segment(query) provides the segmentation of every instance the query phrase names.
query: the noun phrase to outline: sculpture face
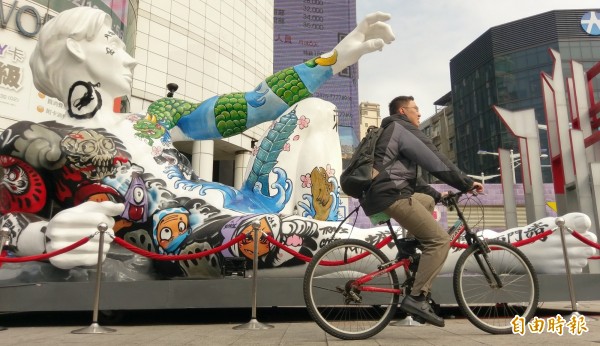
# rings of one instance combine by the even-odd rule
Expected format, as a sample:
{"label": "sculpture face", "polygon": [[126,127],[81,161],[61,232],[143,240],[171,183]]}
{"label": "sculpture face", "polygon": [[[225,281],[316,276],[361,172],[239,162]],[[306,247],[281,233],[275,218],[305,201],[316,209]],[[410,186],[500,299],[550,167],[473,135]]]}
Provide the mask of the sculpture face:
{"label": "sculpture face", "polygon": [[158,245],[164,250],[168,252],[173,252],[173,244],[177,245],[182,242],[189,233],[189,219],[186,214],[174,212],[174,213],[169,214],[162,218],[157,225],[157,233],[156,231]]}
{"label": "sculpture face", "polygon": [[101,87],[113,95],[118,96],[127,95],[130,93],[133,76],[133,69],[137,63],[125,50],[125,44],[111,29],[106,23],[92,41],[83,40],[79,42],[82,53],[86,60],[85,65],[90,78],[92,82],[101,82]]}
{"label": "sculpture face", "polygon": [[[254,242],[256,241],[254,231],[251,225],[248,225],[242,232],[242,234],[246,234],[248,238],[244,238],[239,244],[239,252],[248,258],[252,260],[254,257]],[[259,236],[257,250],[257,257],[265,256],[269,251],[269,242],[265,237]],[[272,232],[269,227],[265,219],[261,219],[261,224],[260,229],[267,235],[272,236]]]}

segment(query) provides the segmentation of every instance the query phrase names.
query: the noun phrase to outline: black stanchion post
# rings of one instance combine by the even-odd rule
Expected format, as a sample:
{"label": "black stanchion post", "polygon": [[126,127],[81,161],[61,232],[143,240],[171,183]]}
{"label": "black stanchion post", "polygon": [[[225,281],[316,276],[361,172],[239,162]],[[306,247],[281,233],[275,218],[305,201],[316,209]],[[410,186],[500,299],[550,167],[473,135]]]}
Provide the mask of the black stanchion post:
{"label": "black stanchion post", "polygon": [[[10,231],[8,228],[4,227],[3,226],[0,230],[0,255],[4,249],[4,245],[9,241],[10,237]],[[0,327],[0,331],[6,330],[8,328],[1,326]]]}
{"label": "black stanchion post", "polygon": [[572,279],[572,275],[569,261],[564,232],[565,228],[565,220],[561,217],[557,217],[555,220],[556,225],[559,227],[564,258],[566,270],[567,280],[571,304],[572,313],[569,316],[569,320],[571,316],[580,316],[578,311]]}
{"label": "black stanchion post", "polygon": [[263,231],[260,231],[260,221],[255,219],[252,223],[254,242],[254,248],[253,265],[252,278],[253,282],[252,291],[252,313],[251,320],[247,323],[237,326],[233,327],[233,329],[240,330],[240,329],[247,330],[261,330],[273,328],[272,325],[265,324],[258,321],[256,316],[257,294],[257,282],[258,260],[258,244]]}
{"label": "black stanchion post", "polygon": [[104,239],[106,230],[108,229],[108,225],[105,223],[101,223],[97,226],[100,234],[99,239],[99,245],[96,278],[95,295],[94,299],[93,316],[93,320],[91,326],[72,331],[71,333],[76,334],[103,334],[117,331],[114,329],[100,326],[98,323],[99,301],[100,299],[100,289],[102,270],[103,248]]}

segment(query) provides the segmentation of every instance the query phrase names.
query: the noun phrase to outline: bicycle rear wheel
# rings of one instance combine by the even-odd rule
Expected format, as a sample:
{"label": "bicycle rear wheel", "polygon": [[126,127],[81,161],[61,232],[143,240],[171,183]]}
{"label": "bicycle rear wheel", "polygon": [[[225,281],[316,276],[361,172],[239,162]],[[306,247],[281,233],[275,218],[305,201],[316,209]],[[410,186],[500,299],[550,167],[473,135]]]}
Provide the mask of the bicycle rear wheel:
{"label": "bicycle rear wheel", "polygon": [[[353,286],[354,281],[365,274],[377,271],[380,265],[390,262],[384,253],[372,245],[361,240],[353,239],[343,239],[334,242],[324,247],[316,253],[307,268],[304,279],[303,288],[304,298],[310,315],[313,319],[324,331],[337,338],[349,340],[365,339],[375,335],[385,328],[396,312],[399,299],[399,294],[363,291],[358,287]],[[368,287],[392,288],[399,289],[398,277],[395,271],[391,271],[375,277],[363,285]]]}
{"label": "bicycle rear wheel", "polygon": [[[498,240],[486,240],[492,252],[486,253],[482,252],[476,244],[467,248],[457,261],[454,273],[453,286],[456,299],[462,311],[473,324],[480,329],[492,334],[512,334],[511,320],[517,315],[528,321],[534,316],[538,305],[539,290],[537,276],[529,259],[518,249],[512,245]],[[502,288],[489,283],[484,274],[484,270],[489,272],[490,268],[487,263],[496,271],[502,283]]]}

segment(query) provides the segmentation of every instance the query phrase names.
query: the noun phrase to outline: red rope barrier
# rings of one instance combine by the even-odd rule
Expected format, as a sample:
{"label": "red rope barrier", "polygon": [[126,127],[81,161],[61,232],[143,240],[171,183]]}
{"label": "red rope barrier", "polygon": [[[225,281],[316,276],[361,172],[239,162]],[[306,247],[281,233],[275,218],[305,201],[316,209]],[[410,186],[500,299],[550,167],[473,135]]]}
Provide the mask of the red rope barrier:
{"label": "red rope barrier", "polygon": [[226,243],[214,248],[194,254],[182,255],[163,255],[144,250],[128,243],[124,240],[118,237],[114,237],[114,241],[118,244],[127,249],[133,252],[149,258],[151,259],[163,261],[190,260],[200,258],[221,251],[242,240],[247,235],[241,234]]}
{"label": "red rope barrier", "polygon": [[269,235],[264,235],[269,242],[289,253],[293,255],[293,256],[306,262],[310,262],[312,258],[301,254],[296,251],[291,249],[285,245],[279,242],[275,239]]}
{"label": "red rope barrier", "polygon": [[573,231],[571,234],[577,239],[586,244],[597,249],[600,249],[600,245],[586,238],[582,235],[576,231]]}
{"label": "red rope barrier", "polygon": [[83,245],[89,241],[93,236],[89,237],[86,237],[66,247],[49,253],[38,255],[19,257],[0,257],[0,262],[21,263],[19,262],[37,261],[44,260],[61,254],[70,251]]}
{"label": "red rope barrier", "polygon": [[[301,254],[296,251],[291,249],[285,245],[268,235],[266,235],[267,240],[276,246],[291,254],[295,257],[300,259],[308,263],[312,258]],[[369,253],[366,252],[359,255],[350,258],[344,261],[324,261],[320,262],[320,265],[327,266],[336,266],[351,263],[366,257]],[[374,246],[380,249],[384,246],[391,242],[392,238],[390,235],[383,240]]]}
{"label": "red rope barrier", "polygon": [[[552,230],[548,230],[544,232],[537,235],[533,237],[515,242],[510,244],[516,247],[520,247],[534,242],[540,239],[548,236],[552,234],[553,232]],[[457,241],[455,241],[451,243],[451,247],[455,247],[465,249],[469,247],[469,245],[465,243],[460,243]]]}
{"label": "red rope barrier", "polygon": [[[0,258],[7,256],[7,252],[8,251],[4,250],[0,253]],[[0,269],[2,266],[3,262],[0,262]]]}
{"label": "red rope barrier", "polygon": [[593,257],[589,257],[588,259],[595,260],[600,259],[600,256],[591,256]]}

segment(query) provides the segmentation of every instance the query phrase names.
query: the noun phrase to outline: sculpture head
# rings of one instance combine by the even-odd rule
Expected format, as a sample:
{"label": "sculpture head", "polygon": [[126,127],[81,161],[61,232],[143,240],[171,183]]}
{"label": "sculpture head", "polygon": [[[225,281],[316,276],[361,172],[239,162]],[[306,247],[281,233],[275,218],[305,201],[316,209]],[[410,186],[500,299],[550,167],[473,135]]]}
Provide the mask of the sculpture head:
{"label": "sculpture head", "polygon": [[[108,14],[100,10],[88,7],[78,7],[60,13],[54,18],[46,23],[40,31],[38,43],[30,59],[30,66],[32,70],[34,83],[38,90],[49,96],[57,98],[66,103],[73,89],[76,82],[89,84],[92,89],[102,94],[106,94],[111,97],[117,97],[130,94],[133,70],[136,63],[134,59],[126,52],[124,42],[111,30],[112,20]],[[105,104],[112,105],[112,100],[105,100]],[[79,95],[74,95],[80,103],[81,91]]]}

